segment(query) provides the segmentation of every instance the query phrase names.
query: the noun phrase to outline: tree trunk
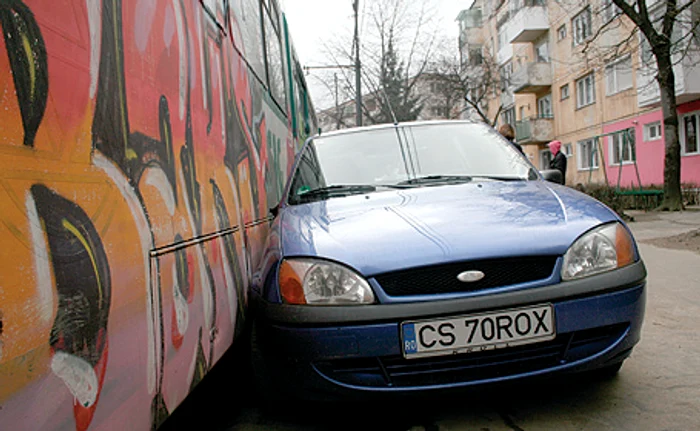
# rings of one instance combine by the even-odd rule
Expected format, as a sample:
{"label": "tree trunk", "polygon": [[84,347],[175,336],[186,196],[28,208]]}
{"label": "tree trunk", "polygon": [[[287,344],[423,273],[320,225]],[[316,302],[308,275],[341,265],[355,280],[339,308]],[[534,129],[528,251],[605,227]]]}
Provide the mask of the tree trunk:
{"label": "tree trunk", "polygon": [[681,186],[681,154],[678,129],[679,125],[675,89],[675,78],[671,56],[670,53],[656,53],[658,70],[657,81],[659,85],[665,137],[664,182],[664,190],[663,201],[660,210],[673,211],[679,211],[683,209]]}

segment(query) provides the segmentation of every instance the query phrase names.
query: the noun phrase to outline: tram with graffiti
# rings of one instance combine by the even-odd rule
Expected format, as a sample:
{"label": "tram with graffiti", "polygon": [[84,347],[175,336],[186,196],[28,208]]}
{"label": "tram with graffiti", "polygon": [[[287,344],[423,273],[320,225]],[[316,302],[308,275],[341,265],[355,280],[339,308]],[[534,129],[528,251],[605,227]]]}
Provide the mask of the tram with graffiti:
{"label": "tram with graffiti", "polygon": [[156,429],[234,342],[245,318],[248,285],[269,228],[269,210],[277,204],[298,148],[317,123],[282,10],[276,0],[0,0],[0,245],[0,428],[10,430]]}

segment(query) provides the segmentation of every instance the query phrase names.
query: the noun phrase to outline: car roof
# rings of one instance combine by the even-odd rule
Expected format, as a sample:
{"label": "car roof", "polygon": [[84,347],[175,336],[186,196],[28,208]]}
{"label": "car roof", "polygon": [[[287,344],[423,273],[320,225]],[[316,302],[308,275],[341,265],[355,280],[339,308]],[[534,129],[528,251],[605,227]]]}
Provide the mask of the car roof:
{"label": "car roof", "polygon": [[488,126],[486,123],[478,122],[471,120],[463,120],[426,120],[396,123],[388,123],[342,129],[326,132],[321,132],[311,137],[310,139],[321,137],[335,136],[370,131],[393,128],[407,127],[429,125],[448,125],[459,124],[482,125]]}

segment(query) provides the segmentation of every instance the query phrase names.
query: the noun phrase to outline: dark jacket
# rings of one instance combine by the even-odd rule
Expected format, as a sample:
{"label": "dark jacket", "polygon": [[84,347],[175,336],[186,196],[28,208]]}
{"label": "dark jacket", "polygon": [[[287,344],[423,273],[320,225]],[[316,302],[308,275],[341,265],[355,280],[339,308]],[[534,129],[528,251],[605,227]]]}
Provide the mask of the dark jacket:
{"label": "dark jacket", "polygon": [[550,169],[554,169],[559,170],[562,174],[564,184],[565,183],[567,163],[567,159],[565,155],[560,151],[559,151],[550,162]]}
{"label": "dark jacket", "polygon": [[522,147],[523,146],[519,144],[513,139],[508,139],[510,143],[516,147],[520,152],[521,154],[525,155],[524,151]]}
{"label": "dark jacket", "polygon": [[514,146],[519,150],[521,154],[525,155],[524,151],[521,145],[514,141],[511,141]]}

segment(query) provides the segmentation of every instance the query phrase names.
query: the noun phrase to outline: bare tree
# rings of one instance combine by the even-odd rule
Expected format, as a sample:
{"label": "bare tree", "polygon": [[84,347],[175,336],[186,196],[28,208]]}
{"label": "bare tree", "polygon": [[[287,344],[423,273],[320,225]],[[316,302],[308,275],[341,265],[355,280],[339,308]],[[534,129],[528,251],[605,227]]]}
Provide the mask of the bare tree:
{"label": "bare tree", "polygon": [[[683,210],[681,187],[681,149],[679,135],[679,124],[677,112],[676,81],[674,65],[684,60],[691,50],[697,51],[699,47],[698,26],[700,11],[698,0],[659,0],[655,2],[644,0],[610,0],[601,11],[601,16],[607,17],[588,41],[583,51],[588,54],[595,53],[604,61],[638,46],[642,51],[642,57],[654,71],[659,90],[665,136],[664,181],[664,197],[660,209],[665,210]],[[628,32],[609,46],[592,43],[599,40],[608,32],[622,30]],[[625,15],[629,21],[615,19],[616,15]]]}
{"label": "bare tree", "polygon": [[[494,58],[487,54],[483,56],[480,52],[462,62],[453,56],[445,55],[435,62],[431,64],[428,70],[431,80],[440,84],[438,93],[448,111],[460,114],[465,112],[474,114],[482,121],[492,126],[496,125],[499,116],[503,110],[503,105],[499,104],[494,116],[489,118],[489,101],[493,99],[493,96],[507,90],[508,84],[508,78],[502,74]],[[459,105],[462,109],[455,109]]]}
{"label": "bare tree", "polygon": [[[429,0],[414,1],[408,0],[380,0],[372,2],[363,2],[361,20],[363,24],[361,29],[362,87],[367,90],[363,98],[362,108],[363,116],[369,124],[392,121],[395,115],[398,120],[411,119],[423,101],[416,92],[416,87],[424,72],[435,49],[438,29],[434,11]],[[324,48],[331,63],[340,67],[353,61],[354,46],[350,35],[346,34],[324,44]],[[355,99],[355,77],[353,71],[344,69],[339,73],[341,100]]]}

